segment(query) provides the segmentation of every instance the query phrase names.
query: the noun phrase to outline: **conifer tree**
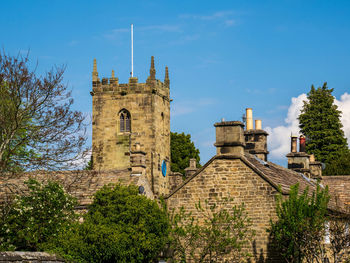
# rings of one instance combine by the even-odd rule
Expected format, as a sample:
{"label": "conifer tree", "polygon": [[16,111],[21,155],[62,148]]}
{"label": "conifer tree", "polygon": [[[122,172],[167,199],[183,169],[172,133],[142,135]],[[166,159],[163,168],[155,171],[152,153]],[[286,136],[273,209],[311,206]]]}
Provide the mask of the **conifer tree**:
{"label": "conifer tree", "polygon": [[309,101],[304,101],[303,107],[299,116],[300,128],[301,133],[305,135],[307,139],[306,148],[306,152],[310,154],[314,154],[317,160],[325,163],[329,163],[336,159],[341,155],[349,151],[347,143],[342,127],[343,127],[340,120],[341,112],[334,103],[334,98],[332,95],[333,89],[328,88],[326,81],[322,87],[318,87],[316,90],[313,84],[307,97]]}
{"label": "conifer tree", "polygon": [[189,160],[194,157],[197,161],[197,167],[201,167],[200,162],[199,150],[195,146],[191,139],[191,135],[182,133],[171,132],[171,168],[172,172],[179,172],[185,175],[185,170],[189,165]]}

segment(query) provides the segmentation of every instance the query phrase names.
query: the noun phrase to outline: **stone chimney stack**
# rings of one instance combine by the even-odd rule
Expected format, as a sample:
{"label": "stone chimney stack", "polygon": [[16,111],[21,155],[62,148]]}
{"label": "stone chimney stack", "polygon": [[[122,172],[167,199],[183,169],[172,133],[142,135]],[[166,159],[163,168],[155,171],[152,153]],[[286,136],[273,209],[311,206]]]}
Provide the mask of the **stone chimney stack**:
{"label": "stone chimney stack", "polygon": [[262,160],[267,161],[268,150],[267,149],[267,139],[268,133],[262,129],[262,121],[260,120],[255,120],[255,128],[254,130],[253,123],[253,116],[252,109],[247,107],[246,112],[246,122],[247,124],[246,129],[244,133],[246,146],[245,147],[245,151],[256,156]]}
{"label": "stone chimney stack", "polygon": [[291,152],[286,155],[288,159],[288,168],[300,173],[302,173],[306,176],[316,179],[322,179],[322,166],[321,162],[316,161],[313,154],[310,155],[306,153],[306,138],[302,134],[299,138],[299,152],[297,152],[297,143],[298,137],[291,135]]}
{"label": "stone chimney stack", "polygon": [[309,164],[311,177],[315,179],[321,179],[322,177],[322,166],[321,162],[315,160],[315,157],[312,153],[310,156],[310,162]]}
{"label": "stone chimney stack", "polygon": [[305,175],[309,177],[310,177],[310,155],[308,155],[305,151],[305,138],[304,136],[300,136],[300,141],[299,152],[296,151],[297,147],[297,137],[295,136],[291,136],[291,152],[286,155],[288,159],[288,169],[291,169],[297,172],[303,173]]}
{"label": "stone chimney stack", "polygon": [[197,169],[196,165],[197,161],[195,158],[191,158],[189,163],[189,167],[185,168],[185,177],[187,178],[194,174],[197,170]]}
{"label": "stone chimney stack", "polygon": [[217,147],[217,155],[221,155],[225,154],[230,155],[243,155],[244,153],[245,142],[244,137],[244,133],[243,129],[244,125],[241,121],[224,121],[213,124],[216,128],[216,143],[213,145]]}

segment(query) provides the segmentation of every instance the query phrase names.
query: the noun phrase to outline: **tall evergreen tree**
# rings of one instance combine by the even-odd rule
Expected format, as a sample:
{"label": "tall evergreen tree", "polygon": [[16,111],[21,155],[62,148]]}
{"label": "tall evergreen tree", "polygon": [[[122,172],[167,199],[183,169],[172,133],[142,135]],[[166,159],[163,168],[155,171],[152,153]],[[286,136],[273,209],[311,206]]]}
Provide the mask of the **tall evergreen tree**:
{"label": "tall evergreen tree", "polygon": [[191,139],[191,135],[182,133],[171,132],[171,168],[172,172],[179,172],[185,175],[185,170],[189,165],[189,160],[194,157],[197,161],[197,167],[201,167],[200,162],[199,150],[195,146]]}
{"label": "tall evergreen tree", "polygon": [[321,88],[319,86],[316,90],[313,84],[310,91],[308,94],[308,101],[304,101],[303,107],[299,116],[300,128],[301,133],[305,135],[307,139],[306,148],[307,153],[314,154],[317,160],[325,163],[329,163],[336,159],[341,155],[349,151],[348,147],[346,138],[345,138],[340,119],[341,113],[338,108],[334,103],[334,98],[332,95],[333,89],[328,88],[326,81]]}

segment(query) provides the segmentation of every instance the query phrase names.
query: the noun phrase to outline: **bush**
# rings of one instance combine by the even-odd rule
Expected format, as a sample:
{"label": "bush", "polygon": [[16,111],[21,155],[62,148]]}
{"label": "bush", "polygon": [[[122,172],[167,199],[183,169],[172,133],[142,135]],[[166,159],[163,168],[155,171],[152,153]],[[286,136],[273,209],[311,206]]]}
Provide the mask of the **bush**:
{"label": "bush", "polygon": [[156,201],[147,198],[139,194],[136,186],[125,186],[118,185],[112,188],[105,186],[95,194],[93,203],[91,204],[82,224],[76,224],[73,228],[67,229],[59,235],[58,239],[48,244],[47,249],[57,253],[69,260],[76,262],[153,262],[158,258],[168,239],[169,225],[166,212],[159,207]]}
{"label": "bush", "polygon": [[277,215],[277,221],[271,221],[269,230],[273,244],[279,253],[288,262],[303,262],[304,259],[311,260],[307,262],[313,262],[313,260],[323,260],[324,247],[323,247],[325,232],[326,215],[328,202],[329,201],[328,188],[322,189],[319,185],[314,193],[308,194],[308,187],[301,193],[299,193],[299,185],[297,184],[291,187],[288,199],[284,199],[282,195],[278,195],[276,211]]}
{"label": "bush", "polygon": [[0,226],[0,250],[13,250],[36,251],[40,250],[45,243],[50,239],[56,237],[60,231],[72,223],[77,217],[74,211],[76,200],[65,192],[62,186],[55,182],[50,181],[44,185],[33,179],[30,179],[24,183],[27,185],[29,192],[24,195],[18,195],[8,207],[2,207],[1,211]]}
{"label": "bush", "polygon": [[[251,256],[245,249],[250,243],[256,233],[251,229],[252,223],[245,210],[244,205],[234,206],[230,205],[232,198],[223,198],[210,205],[206,199],[204,207],[200,202],[196,205],[196,217],[182,208],[178,213],[172,213],[170,219],[172,223],[171,240],[169,249],[172,253],[173,262],[202,262],[247,262]],[[199,215],[204,221],[199,221]]]}

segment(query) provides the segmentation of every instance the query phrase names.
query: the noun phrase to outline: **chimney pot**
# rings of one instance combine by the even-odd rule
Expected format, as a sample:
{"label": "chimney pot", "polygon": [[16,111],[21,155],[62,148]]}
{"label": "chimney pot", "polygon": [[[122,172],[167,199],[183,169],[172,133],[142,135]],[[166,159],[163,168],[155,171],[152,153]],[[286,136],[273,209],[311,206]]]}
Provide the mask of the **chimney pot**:
{"label": "chimney pot", "polygon": [[262,130],[262,121],[260,120],[255,120],[255,129],[258,130]]}
{"label": "chimney pot", "polygon": [[299,152],[306,152],[306,140],[305,136],[301,135],[299,138]]}
{"label": "chimney pot", "polygon": [[297,151],[297,136],[293,136],[292,134],[291,139],[291,151],[292,153],[296,153]]}
{"label": "chimney pot", "polygon": [[253,117],[252,108],[246,108],[246,130],[252,130],[253,128]]}

